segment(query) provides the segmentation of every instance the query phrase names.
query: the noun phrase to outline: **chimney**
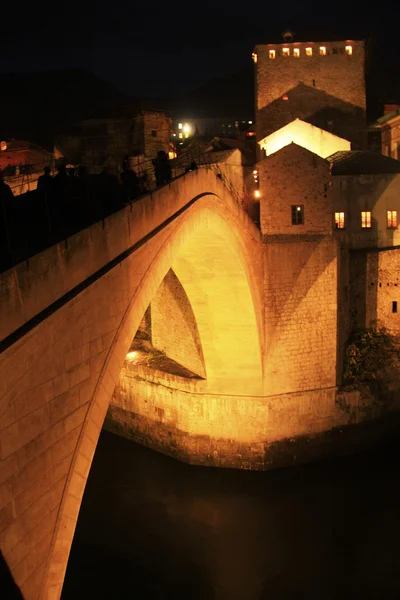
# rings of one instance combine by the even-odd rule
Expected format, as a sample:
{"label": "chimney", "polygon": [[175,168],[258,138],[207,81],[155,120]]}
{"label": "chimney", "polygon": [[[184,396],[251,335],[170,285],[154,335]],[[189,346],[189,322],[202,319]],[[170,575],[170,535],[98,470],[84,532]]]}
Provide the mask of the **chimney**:
{"label": "chimney", "polygon": [[287,30],[282,34],[284,42],[285,43],[289,43],[293,42],[294,33],[289,30]]}

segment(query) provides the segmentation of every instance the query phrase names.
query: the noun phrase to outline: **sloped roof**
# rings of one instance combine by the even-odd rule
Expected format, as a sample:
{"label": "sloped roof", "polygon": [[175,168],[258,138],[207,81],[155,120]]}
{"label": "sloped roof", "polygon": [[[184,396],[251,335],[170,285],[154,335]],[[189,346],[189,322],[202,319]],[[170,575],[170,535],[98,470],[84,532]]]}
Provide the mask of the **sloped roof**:
{"label": "sloped roof", "polygon": [[371,128],[378,128],[383,125],[389,122],[397,117],[400,117],[400,112],[399,110],[395,110],[386,114],[379,118],[378,118],[376,122],[372,124]]}
{"label": "sloped roof", "polygon": [[331,164],[331,171],[333,175],[351,175],[374,174],[391,174],[400,173],[400,161],[387,157],[383,155],[367,151],[344,151],[338,152],[326,158]]}

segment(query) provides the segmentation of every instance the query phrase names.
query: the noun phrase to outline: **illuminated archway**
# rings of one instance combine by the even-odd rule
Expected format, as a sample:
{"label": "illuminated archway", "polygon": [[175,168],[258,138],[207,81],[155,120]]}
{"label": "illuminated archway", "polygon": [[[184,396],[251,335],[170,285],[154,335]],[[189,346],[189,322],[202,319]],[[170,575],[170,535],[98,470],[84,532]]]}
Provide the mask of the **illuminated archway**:
{"label": "illuminated archway", "polygon": [[[132,297],[99,377],[77,446],[63,496],[41,593],[41,598],[56,598],[60,596],[66,567],[87,477],[108,406],[127,352],[145,311],[169,269],[173,268],[184,288],[190,301],[197,323],[204,353],[208,392],[214,394],[258,395],[262,393],[262,352],[263,346],[262,303],[262,280],[259,260],[255,256],[259,241],[240,215],[240,210],[232,202],[231,207],[214,195],[205,195],[167,227],[161,245],[152,238],[139,251],[142,260],[145,255],[148,263],[141,267],[143,275]],[[138,268],[138,256],[134,253],[127,258],[119,276],[123,277]]]}

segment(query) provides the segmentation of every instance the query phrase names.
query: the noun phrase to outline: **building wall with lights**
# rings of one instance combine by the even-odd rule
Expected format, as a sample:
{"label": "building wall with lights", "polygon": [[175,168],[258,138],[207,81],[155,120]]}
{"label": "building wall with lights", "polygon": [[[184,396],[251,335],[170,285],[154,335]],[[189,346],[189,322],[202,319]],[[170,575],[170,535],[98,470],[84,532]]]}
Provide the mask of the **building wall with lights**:
{"label": "building wall with lights", "polygon": [[[357,147],[364,147],[366,142],[366,133],[365,54],[364,41],[338,41],[315,43],[292,42],[281,44],[265,44],[256,46],[254,54],[257,58],[255,62],[256,80],[256,119],[258,140],[298,117],[352,141]],[[266,108],[274,103],[274,108],[266,113]],[[345,129],[347,134],[343,135]]]}

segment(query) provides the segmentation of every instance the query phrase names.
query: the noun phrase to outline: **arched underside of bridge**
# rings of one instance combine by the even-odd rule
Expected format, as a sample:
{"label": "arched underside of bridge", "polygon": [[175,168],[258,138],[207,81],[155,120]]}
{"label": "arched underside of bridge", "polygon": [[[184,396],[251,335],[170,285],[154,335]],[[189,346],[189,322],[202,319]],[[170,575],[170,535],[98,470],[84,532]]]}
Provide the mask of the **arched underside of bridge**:
{"label": "arched underside of bridge", "polygon": [[[3,554],[26,598],[58,598],[61,592],[72,539],[88,474],[104,419],[125,358],[144,313],[168,271],[173,268],[187,294],[196,320],[201,342],[206,374],[205,383],[208,394],[223,397],[234,395],[262,395],[262,356],[263,340],[261,288],[262,277],[253,258],[260,242],[251,223],[244,219],[234,202],[206,193],[177,218],[171,221],[132,253],[33,329],[4,353],[0,365],[5,377],[2,384],[9,385],[6,413],[2,413],[1,457],[8,493],[5,509],[6,526],[1,533]],[[213,416],[214,428],[223,422],[224,416],[219,409]],[[241,426],[238,422],[236,428],[239,436]]]}

